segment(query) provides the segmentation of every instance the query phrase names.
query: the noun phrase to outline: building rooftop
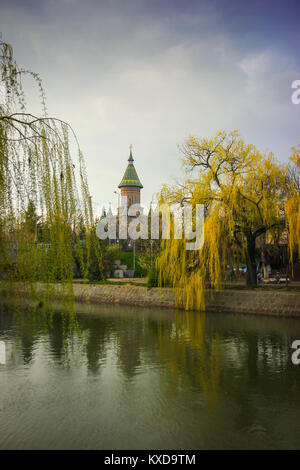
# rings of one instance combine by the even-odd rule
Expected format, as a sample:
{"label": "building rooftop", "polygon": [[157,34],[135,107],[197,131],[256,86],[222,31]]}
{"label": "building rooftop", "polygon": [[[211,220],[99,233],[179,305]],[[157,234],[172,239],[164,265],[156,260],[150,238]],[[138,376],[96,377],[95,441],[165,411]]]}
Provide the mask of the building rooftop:
{"label": "building rooftop", "polygon": [[143,186],[140,181],[134,166],[133,163],[134,160],[132,154],[132,150],[130,146],[130,154],[128,160],[128,165],[126,169],[123,177],[118,187],[120,188],[122,187],[133,186],[141,188],[143,188]]}

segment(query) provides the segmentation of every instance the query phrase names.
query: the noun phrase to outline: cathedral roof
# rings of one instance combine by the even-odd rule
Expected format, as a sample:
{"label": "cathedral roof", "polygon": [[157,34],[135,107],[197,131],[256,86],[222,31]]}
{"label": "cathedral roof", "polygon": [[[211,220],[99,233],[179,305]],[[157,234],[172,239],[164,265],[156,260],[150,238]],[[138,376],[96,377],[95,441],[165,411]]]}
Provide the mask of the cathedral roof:
{"label": "cathedral roof", "polygon": [[119,183],[119,188],[123,187],[132,186],[143,188],[143,186],[140,181],[134,166],[132,162],[134,161],[132,154],[132,150],[130,148],[130,155],[128,159],[129,164],[128,165],[125,172],[120,184]]}

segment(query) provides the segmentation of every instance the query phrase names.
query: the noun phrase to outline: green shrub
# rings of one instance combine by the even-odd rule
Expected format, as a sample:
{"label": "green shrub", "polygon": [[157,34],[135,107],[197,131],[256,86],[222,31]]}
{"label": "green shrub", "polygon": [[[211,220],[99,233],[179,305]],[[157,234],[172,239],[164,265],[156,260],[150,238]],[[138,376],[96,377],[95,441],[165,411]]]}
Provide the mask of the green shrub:
{"label": "green shrub", "polygon": [[118,259],[120,259],[119,247],[117,244],[113,244],[106,247],[105,248],[103,254],[103,263],[105,271],[105,275],[112,275],[114,268],[114,262]]}
{"label": "green shrub", "polygon": [[150,288],[154,287],[158,287],[158,272],[154,262],[148,273],[147,283],[147,287]]}
{"label": "green shrub", "polygon": [[133,253],[131,252],[121,252],[120,255],[119,259],[121,260],[121,264],[127,265],[128,270],[129,269],[133,269]]}
{"label": "green shrub", "polygon": [[[145,277],[147,274],[150,268],[150,260],[149,256],[145,253],[136,253],[135,260],[135,276],[138,277]],[[133,269],[133,253],[132,251],[130,252],[121,252],[120,256],[119,257],[121,261],[121,264],[127,265],[127,267],[129,270]]]}
{"label": "green shrub", "polygon": [[145,253],[138,253],[137,257],[136,255],[136,259],[135,276],[138,277],[145,277],[149,271],[150,267],[150,256]]}

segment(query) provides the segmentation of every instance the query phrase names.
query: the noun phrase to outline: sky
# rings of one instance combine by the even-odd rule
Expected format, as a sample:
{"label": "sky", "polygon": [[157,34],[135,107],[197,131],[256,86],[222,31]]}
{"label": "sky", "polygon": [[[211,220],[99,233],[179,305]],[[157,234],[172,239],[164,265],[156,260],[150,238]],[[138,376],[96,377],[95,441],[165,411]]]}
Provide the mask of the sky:
{"label": "sky", "polygon": [[[0,0],[0,30],[3,40],[12,44],[18,65],[38,72],[42,77],[47,96],[48,114],[66,120],[75,130],[85,157],[89,183],[96,215],[101,212],[102,205],[111,202],[114,208],[118,203],[116,192],[126,167],[131,143],[136,170],[144,187],[141,197],[143,204],[148,205],[163,183],[173,183],[182,176],[179,147],[189,135],[212,137],[220,130],[238,129],[247,143],[254,143],[261,152],[271,152],[282,161],[287,161],[290,154],[290,148],[300,142],[300,105],[291,103],[292,81],[300,79],[300,0],[245,1],[227,0],[180,1],[176,0]],[[25,82],[28,110],[38,112],[38,97],[34,88]]]}

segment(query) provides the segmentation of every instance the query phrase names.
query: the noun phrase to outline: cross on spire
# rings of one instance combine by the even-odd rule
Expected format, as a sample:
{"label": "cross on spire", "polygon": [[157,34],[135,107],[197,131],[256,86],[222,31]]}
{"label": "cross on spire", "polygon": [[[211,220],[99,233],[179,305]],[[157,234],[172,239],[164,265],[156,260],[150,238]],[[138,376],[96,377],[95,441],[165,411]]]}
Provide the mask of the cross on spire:
{"label": "cross on spire", "polygon": [[132,154],[132,149],[133,147],[131,143],[129,149],[130,147],[130,155],[128,160],[129,162],[133,162],[134,160]]}

